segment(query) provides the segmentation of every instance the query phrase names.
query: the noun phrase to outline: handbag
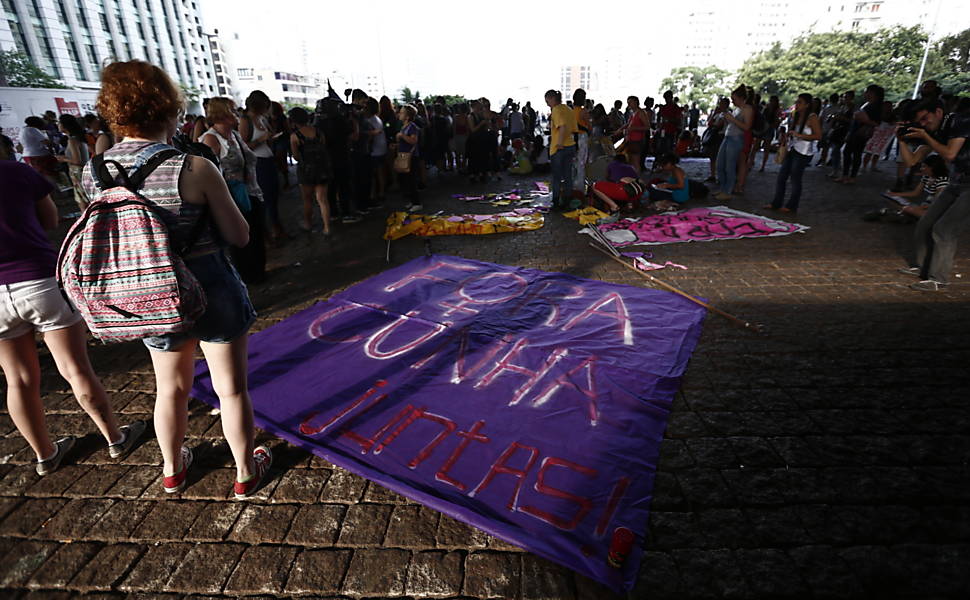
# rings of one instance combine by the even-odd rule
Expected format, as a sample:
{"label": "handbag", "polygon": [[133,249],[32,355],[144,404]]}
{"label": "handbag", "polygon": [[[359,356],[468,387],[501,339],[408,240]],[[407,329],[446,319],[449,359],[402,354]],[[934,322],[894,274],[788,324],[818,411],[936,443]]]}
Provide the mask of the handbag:
{"label": "handbag", "polygon": [[406,152],[398,151],[393,162],[393,168],[395,172],[403,174],[411,173],[411,160],[413,152],[413,145],[412,150]]}
{"label": "handbag", "polygon": [[228,180],[227,185],[230,192],[235,203],[241,212],[245,214],[249,212],[252,208],[252,204],[250,198],[247,185],[244,181],[234,180]]}
{"label": "handbag", "polygon": [[783,164],[787,156],[789,149],[787,143],[779,145],[776,153],[775,162],[778,164]]}

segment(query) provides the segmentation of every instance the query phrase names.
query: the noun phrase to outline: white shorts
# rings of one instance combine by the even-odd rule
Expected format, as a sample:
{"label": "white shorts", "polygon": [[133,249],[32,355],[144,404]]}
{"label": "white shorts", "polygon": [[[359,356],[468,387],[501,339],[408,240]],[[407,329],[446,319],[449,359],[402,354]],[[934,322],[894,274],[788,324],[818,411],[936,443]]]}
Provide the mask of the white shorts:
{"label": "white shorts", "polygon": [[70,327],[81,320],[81,315],[69,305],[61,293],[54,277],[0,285],[0,340],[13,339],[33,331],[44,332]]}

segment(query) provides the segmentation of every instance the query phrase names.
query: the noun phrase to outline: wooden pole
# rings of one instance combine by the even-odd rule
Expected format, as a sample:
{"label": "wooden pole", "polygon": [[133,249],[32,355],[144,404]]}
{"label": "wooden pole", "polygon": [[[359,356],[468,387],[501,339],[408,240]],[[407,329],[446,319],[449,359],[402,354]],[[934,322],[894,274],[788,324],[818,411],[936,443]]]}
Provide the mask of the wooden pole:
{"label": "wooden pole", "polygon": [[703,307],[708,310],[724,317],[741,326],[756,332],[761,333],[764,329],[763,325],[751,323],[740,319],[705,302],[684,292],[677,288],[639,269],[607,251],[594,243],[590,243],[589,245],[618,263],[652,282]]}

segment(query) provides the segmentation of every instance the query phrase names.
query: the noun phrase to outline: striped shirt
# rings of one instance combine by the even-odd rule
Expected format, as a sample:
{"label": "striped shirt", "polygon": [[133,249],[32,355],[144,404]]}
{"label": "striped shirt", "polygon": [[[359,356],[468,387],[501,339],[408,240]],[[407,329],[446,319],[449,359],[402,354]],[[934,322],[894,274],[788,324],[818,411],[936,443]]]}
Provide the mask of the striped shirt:
{"label": "striped shirt", "polygon": [[[164,161],[148,178],[139,191],[142,196],[157,206],[166,210],[170,215],[166,222],[176,248],[181,247],[204,210],[205,206],[183,202],[178,191],[179,179],[185,159],[183,154]],[[170,148],[167,144],[141,141],[123,141],[105,152],[104,159],[115,161],[122,165],[130,175],[144,162],[158,151]],[[182,258],[193,258],[210,254],[221,249],[211,234],[211,227],[205,227],[189,253]],[[91,161],[85,165],[82,177],[82,186],[90,198],[95,198],[98,191],[91,169]],[[112,164],[107,164],[110,173],[116,172]]]}
{"label": "striped shirt", "polygon": [[934,200],[938,193],[942,191],[948,184],[948,176],[938,177],[922,176],[921,183],[922,181],[923,191],[926,195],[926,199],[924,200],[924,204],[929,204]]}

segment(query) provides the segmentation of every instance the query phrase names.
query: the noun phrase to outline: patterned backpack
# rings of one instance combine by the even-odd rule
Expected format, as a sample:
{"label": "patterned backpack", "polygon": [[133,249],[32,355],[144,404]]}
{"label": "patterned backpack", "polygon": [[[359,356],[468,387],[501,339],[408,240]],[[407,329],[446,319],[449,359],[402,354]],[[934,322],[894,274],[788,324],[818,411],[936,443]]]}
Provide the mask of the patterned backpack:
{"label": "patterned backpack", "polygon": [[[61,247],[57,269],[58,282],[71,303],[79,310],[93,335],[103,342],[118,342],[187,331],[204,312],[206,304],[204,290],[180,257],[189,251],[202,232],[207,220],[207,212],[203,212],[194,226],[183,248],[175,250],[165,219],[166,212],[137,192],[150,174],[165,161],[182,153],[169,147],[155,153],[130,176],[121,165],[100,155],[92,158],[91,169],[100,192],[70,229]],[[105,163],[114,164],[119,173],[113,178]]]}

